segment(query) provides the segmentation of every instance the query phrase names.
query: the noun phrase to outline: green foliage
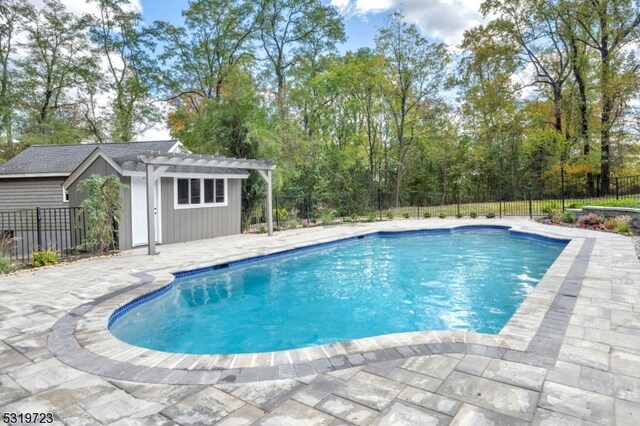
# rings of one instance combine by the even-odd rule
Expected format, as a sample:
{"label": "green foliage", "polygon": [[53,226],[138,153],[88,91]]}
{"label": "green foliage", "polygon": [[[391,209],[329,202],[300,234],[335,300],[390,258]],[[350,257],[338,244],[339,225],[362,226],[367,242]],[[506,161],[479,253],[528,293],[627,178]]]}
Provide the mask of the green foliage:
{"label": "green foliage", "polygon": [[426,210],[423,214],[423,217],[426,219],[433,217],[432,216],[431,212],[427,211]]}
{"label": "green foliage", "polygon": [[258,232],[261,234],[267,233],[268,231],[267,227],[263,225],[259,227]]}
{"label": "green foliage", "polygon": [[616,225],[615,230],[618,233],[629,233],[631,230],[631,226],[629,222],[621,222]]}
{"label": "green foliage", "polygon": [[542,213],[549,214],[551,214],[560,209],[560,205],[557,202],[553,201],[554,202],[544,203],[541,209]]}
{"label": "green foliage", "polygon": [[114,238],[114,225],[120,222],[122,207],[122,197],[121,192],[126,186],[122,184],[116,175],[103,176],[95,174],[84,180],[79,182],[77,188],[78,192],[86,194],[87,198],[81,203],[80,207],[85,217],[87,233],[86,238],[87,249],[94,249],[101,253],[115,248],[116,242]]}
{"label": "green foliage", "polygon": [[579,203],[573,203],[571,208],[580,208],[586,206],[597,206],[610,207],[633,208],[640,208],[640,200],[636,198],[620,198],[620,199],[601,201],[590,201]]}
{"label": "green foliage", "polygon": [[489,212],[486,214],[486,218],[494,218],[496,217],[495,213],[491,212]]}
{"label": "green foliage", "polygon": [[408,212],[403,212],[402,214],[403,218],[408,219],[409,219],[410,215],[410,213]]}
{"label": "green foliage", "polygon": [[278,208],[280,209],[273,209],[273,211],[272,215],[274,221],[281,220],[283,220],[289,216],[287,210],[283,208]]}
{"label": "green foliage", "polygon": [[459,213],[457,213],[456,215],[456,219],[457,218],[459,219],[463,217],[463,214]]}
{"label": "green foliage", "polygon": [[438,216],[441,219],[445,219],[447,217],[446,213],[442,212],[440,212]]}
{"label": "green foliage", "polygon": [[35,267],[39,267],[58,264],[59,260],[59,255],[57,251],[50,249],[49,250],[33,252],[32,257],[31,265]]}
{"label": "green foliage", "polygon": [[355,213],[353,213],[350,215],[350,219],[355,222],[356,220],[357,222],[358,217],[359,216]]}
{"label": "green foliage", "polygon": [[4,255],[5,254],[0,254],[0,274],[6,274],[12,271],[13,265],[10,258]]}
{"label": "green foliage", "polygon": [[282,228],[278,226],[274,226],[273,229],[274,232],[277,232],[282,230]]}
{"label": "green foliage", "polygon": [[322,225],[329,225],[333,224],[334,218],[334,216],[332,212],[322,212],[320,216],[320,220]]}
{"label": "green foliage", "polygon": [[470,218],[474,219],[477,218],[477,213],[475,211],[471,211],[469,215],[470,217]]}
{"label": "green foliage", "polygon": [[300,225],[300,223],[298,219],[294,217],[295,218],[290,218],[287,222],[287,227],[290,229],[295,229],[299,227]]}
{"label": "green foliage", "polygon": [[390,211],[385,214],[385,217],[390,220],[394,219],[394,213],[391,211]]}
{"label": "green foliage", "polygon": [[617,222],[615,226],[615,231],[618,233],[627,233],[631,232],[631,217],[627,215],[617,216],[616,219]]}
{"label": "green foliage", "polygon": [[562,213],[560,220],[564,223],[573,223],[576,221],[576,217],[575,216],[572,212],[566,211]]}
{"label": "green foliage", "polygon": [[372,212],[367,215],[367,222],[374,222],[376,218],[376,214]]}

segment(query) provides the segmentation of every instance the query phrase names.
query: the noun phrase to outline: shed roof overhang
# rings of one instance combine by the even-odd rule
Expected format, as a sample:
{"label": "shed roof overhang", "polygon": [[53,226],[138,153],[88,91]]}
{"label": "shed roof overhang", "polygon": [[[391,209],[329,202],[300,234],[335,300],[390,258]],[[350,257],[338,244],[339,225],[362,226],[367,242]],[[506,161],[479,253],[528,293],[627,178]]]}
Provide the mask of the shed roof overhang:
{"label": "shed roof overhang", "polygon": [[155,226],[150,225],[154,223],[155,217],[153,208],[155,195],[155,183],[170,166],[208,168],[217,168],[257,170],[267,185],[267,213],[268,235],[273,236],[272,199],[272,172],[277,166],[271,161],[239,158],[231,158],[218,156],[176,153],[155,153],[151,152],[124,157],[120,157],[115,160],[124,166],[134,164],[144,163],[146,169],[147,201],[148,254],[152,255],[156,253],[155,246]]}

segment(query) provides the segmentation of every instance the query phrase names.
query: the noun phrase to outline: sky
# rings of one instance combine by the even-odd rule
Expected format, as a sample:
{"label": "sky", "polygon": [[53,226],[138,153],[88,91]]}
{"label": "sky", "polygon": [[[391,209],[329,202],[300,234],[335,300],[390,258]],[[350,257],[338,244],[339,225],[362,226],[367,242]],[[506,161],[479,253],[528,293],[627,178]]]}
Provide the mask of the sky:
{"label": "sky", "polygon": [[[464,31],[481,23],[482,17],[478,10],[481,0],[321,0],[326,4],[331,4],[340,12],[344,19],[347,42],[340,48],[343,52],[347,50],[354,51],[361,47],[373,47],[377,29],[384,26],[386,16],[395,10],[402,9],[408,21],[417,24],[425,36],[432,41],[443,41],[450,44],[460,44]],[[163,20],[178,24],[182,23],[181,11],[187,7],[189,0],[135,0],[141,9],[144,20],[148,23],[158,20]],[[84,0],[62,0],[66,3],[82,3]]]}

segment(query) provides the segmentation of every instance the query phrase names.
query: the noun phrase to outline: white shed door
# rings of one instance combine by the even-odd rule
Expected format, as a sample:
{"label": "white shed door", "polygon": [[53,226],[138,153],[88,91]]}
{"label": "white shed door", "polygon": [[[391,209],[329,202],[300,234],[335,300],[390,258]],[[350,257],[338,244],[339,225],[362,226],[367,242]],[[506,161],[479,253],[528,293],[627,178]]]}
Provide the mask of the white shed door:
{"label": "white shed door", "polygon": [[[147,222],[147,206],[146,181],[146,177],[141,177],[131,176],[131,183],[132,219],[132,242],[133,246],[145,245],[148,243]],[[154,202],[155,224],[155,230],[156,242],[160,242],[161,240],[159,223],[160,224],[158,208],[160,191],[159,192],[160,179],[156,183]]]}

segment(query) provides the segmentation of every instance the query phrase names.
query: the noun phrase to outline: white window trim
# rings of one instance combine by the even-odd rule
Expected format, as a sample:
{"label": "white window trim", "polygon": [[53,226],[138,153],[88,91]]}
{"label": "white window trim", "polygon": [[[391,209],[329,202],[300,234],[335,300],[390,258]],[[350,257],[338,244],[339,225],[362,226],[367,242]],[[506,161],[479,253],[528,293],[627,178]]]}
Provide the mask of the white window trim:
{"label": "white window trim", "polygon": [[[174,210],[185,209],[208,208],[220,207],[224,207],[228,206],[228,178],[223,178],[211,176],[205,177],[182,176],[173,178],[174,196]],[[199,204],[178,204],[178,185],[177,183],[178,179],[199,179],[200,183],[200,193],[201,195]],[[204,191],[204,179],[222,179],[224,183],[224,201],[220,203],[212,202],[214,203],[204,203],[205,196]],[[215,189],[215,182],[214,187]]]}
{"label": "white window trim", "polygon": [[65,203],[69,203],[69,193],[67,188],[63,187],[62,188],[62,202]]}

